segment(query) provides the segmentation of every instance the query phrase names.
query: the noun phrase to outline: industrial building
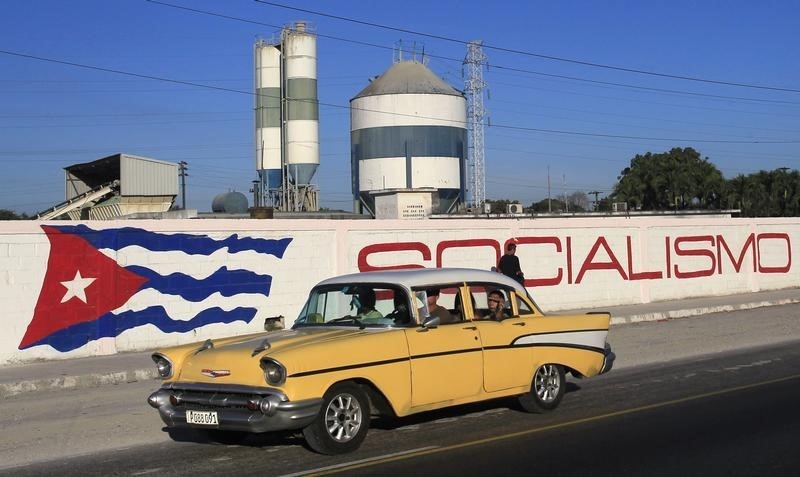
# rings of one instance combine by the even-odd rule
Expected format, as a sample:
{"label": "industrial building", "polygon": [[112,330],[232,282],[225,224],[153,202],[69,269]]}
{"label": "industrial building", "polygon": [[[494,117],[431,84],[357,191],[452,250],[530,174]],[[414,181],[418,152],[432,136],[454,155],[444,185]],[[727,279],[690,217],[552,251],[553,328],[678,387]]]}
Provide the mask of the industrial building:
{"label": "industrial building", "polygon": [[170,209],[178,193],[178,164],[149,158],[119,153],[90,162],[72,165],[65,168],[65,201],[37,215],[40,220],[67,218],[72,220],[93,219],[110,219],[141,214],[163,213]]}
{"label": "industrial building", "polygon": [[[466,201],[468,132],[466,96],[433,73],[422,61],[400,59],[350,100],[351,184],[355,214],[383,218],[419,219],[463,210]],[[211,210],[217,214],[249,215],[256,217],[319,212],[319,189],[311,183],[320,163],[316,36],[307,22],[299,21],[282,29],[277,38],[256,41],[254,48],[254,146],[257,180],[253,182],[253,209],[249,209],[246,196],[232,191],[215,196]],[[184,176],[180,165],[127,154],[117,154],[90,162],[66,167],[65,201],[38,215],[40,219],[68,218],[74,220],[153,216],[169,211],[178,193],[178,176]]]}

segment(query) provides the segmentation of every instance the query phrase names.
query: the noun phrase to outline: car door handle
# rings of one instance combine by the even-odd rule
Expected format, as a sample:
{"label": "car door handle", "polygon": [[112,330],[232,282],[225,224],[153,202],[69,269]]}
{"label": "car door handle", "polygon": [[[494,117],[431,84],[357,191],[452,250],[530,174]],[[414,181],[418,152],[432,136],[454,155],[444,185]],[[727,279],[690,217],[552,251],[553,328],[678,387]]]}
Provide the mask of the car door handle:
{"label": "car door handle", "polygon": [[467,326],[469,327],[465,327],[462,329],[467,330],[477,330],[477,327],[475,326]]}
{"label": "car door handle", "polygon": [[513,323],[513,326],[526,326],[526,323],[524,322],[516,322],[518,323]]}

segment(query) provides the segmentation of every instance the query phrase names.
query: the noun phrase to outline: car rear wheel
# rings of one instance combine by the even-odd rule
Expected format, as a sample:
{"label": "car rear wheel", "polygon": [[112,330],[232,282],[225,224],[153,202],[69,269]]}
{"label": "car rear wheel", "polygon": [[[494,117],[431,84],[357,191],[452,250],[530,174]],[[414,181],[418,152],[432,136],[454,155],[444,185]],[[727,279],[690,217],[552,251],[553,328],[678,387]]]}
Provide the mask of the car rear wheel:
{"label": "car rear wheel", "polygon": [[360,445],[366,436],[370,420],[370,408],[366,395],[359,386],[353,383],[341,383],[331,387],[324,395],[321,412],[314,421],[303,430],[303,434],[308,444],[314,451],[324,454],[340,454],[355,451]]}
{"label": "car rear wheel", "polygon": [[524,411],[535,413],[541,413],[549,411],[556,408],[563,397],[565,390],[565,373],[562,366],[555,364],[543,364],[535,371],[531,386],[531,391],[518,397],[518,402]]}

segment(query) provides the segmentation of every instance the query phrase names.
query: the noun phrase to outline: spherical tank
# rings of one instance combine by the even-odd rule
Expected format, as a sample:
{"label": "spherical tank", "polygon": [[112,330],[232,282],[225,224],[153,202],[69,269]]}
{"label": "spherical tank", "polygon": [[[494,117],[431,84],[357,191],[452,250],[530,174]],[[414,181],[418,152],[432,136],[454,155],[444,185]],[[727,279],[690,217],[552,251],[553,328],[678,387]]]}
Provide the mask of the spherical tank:
{"label": "spherical tank", "polygon": [[255,46],[255,81],[256,93],[255,116],[256,169],[265,172],[267,187],[273,189],[279,187],[282,181],[281,132],[281,54],[278,46],[259,41]]}
{"label": "spherical tank", "polygon": [[467,140],[466,117],[466,100],[463,94],[442,80],[423,64],[413,61],[397,62],[351,100],[351,148],[354,197],[370,211],[374,212],[374,200],[370,194],[373,190],[433,188],[437,190],[434,199],[434,213],[447,213],[464,200],[466,178],[465,156]]}
{"label": "spherical tank", "polygon": [[297,22],[292,30],[284,30],[283,37],[287,105],[286,126],[286,160],[288,172],[296,184],[309,184],[319,165],[319,121],[317,87],[317,71],[316,36],[307,31],[305,22]]}
{"label": "spherical tank", "polygon": [[246,196],[239,192],[229,192],[216,195],[212,202],[212,211],[216,213],[223,213],[242,214],[248,212],[248,201]]}

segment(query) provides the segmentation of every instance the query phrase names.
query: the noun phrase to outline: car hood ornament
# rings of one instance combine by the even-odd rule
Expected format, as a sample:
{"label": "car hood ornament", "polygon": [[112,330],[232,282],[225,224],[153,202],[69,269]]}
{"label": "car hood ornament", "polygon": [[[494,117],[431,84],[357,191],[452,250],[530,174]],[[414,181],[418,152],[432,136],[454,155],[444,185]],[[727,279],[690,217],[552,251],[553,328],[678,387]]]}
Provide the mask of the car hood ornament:
{"label": "car hood ornament", "polygon": [[200,374],[213,378],[229,376],[231,374],[230,370],[222,370],[206,369],[202,369]]}

